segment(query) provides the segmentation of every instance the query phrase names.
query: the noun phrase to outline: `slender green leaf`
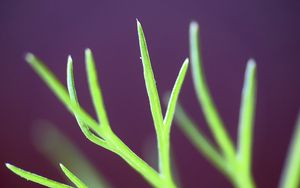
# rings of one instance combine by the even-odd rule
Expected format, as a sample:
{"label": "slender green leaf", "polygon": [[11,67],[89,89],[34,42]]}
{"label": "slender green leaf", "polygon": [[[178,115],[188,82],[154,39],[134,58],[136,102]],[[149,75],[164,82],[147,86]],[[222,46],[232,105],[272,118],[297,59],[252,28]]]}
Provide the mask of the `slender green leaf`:
{"label": "slender green leaf", "polygon": [[160,100],[157,89],[155,79],[154,77],[150,59],[144,34],[142,27],[137,19],[137,26],[139,41],[141,56],[143,66],[145,83],[147,91],[152,115],[157,136],[158,149],[159,157],[159,170],[161,175],[165,178],[164,182],[165,182],[164,186],[172,188],[176,186],[172,178],[171,164],[170,157],[170,137],[169,133],[164,131],[164,122],[162,113],[161,108]]}
{"label": "slender green leaf", "polygon": [[188,65],[188,59],[186,59],[183,64],[178,75],[175,83],[172,90],[169,101],[167,107],[166,114],[164,120],[164,124],[165,128],[169,133],[175,111],[178,98],[183,82],[187,71]]}
{"label": "slender green leaf", "polygon": [[280,183],[280,188],[299,188],[300,184],[300,113],[299,113],[293,137],[290,146],[287,158],[285,164],[284,171],[283,171]]}
{"label": "slender green leaf", "polygon": [[238,158],[240,161],[240,163],[246,172],[250,173],[251,169],[252,148],[253,138],[253,126],[256,98],[256,65],[254,60],[250,59],[248,62],[245,74],[244,83],[242,94],[239,123],[238,147]]}
{"label": "slender green leaf", "polygon": [[69,170],[62,164],[60,164],[60,166],[65,175],[70,179],[70,181],[74,183],[74,185],[75,185],[79,188],[88,188],[80,179]]}
{"label": "slender green leaf", "polygon": [[85,122],[87,126],[88,126],[98,134],[101,135],[102,131],[98,125],[98,123],[92,118],[82,109],[74,102],[70,99],[69,95],[66,89],[60,82],[52,72],[37,58],[36,58],[33,54],[29,53],[26,56],[26,60],[31,66],[34,70],[42,79],[46,84],[58,98],[67,108],[71,113],[75,113],[79,116],[81,120]]}
{"label": "slender green leaf", "polygon": [[180,126],[178,126],[182,131],[184,134],[198,150],[199,152],[203,154],[205,158],[211,162],[214,166],[226,175],[228,176],[228,165],[226,164],[226,160],[219,153],[219,152],[210,142],[205,136],[205,135],[201,133],[194,122],[188,116],[180,104],[178,103],[176,108],[175,115],[175,119],[176,123]]}
{"label": "slender green leaf", "polygon": [[90,49],[86,49],[85,52],[86,70],[88,79],[89,87],[94,107],[96,111],[97,116],[99,121],[105,130],[110,129],[109,124],[109,123],[106,112],[105,107],[103,100],[101,89],[99,84],[98,81],[95,63],[94,60],[93,55]]}
{"label": "slender green leaf", "polygon": [[[67,72],[67,84],[68,90],[70,97],[71,100],[79,106],[80,106],[78,100],[76,92],[75,85],[73,69],[73,62],[71,56],[68,57]],[[88,126],[82,121],[80,119],[78,114],[74,113],[76,119],[78,123],[80,128],[85,136],[92,142],[96,144],[109,150],[111,150],[113,149],[109,146],[107,144],[104,140],[98,137],[93,133],[89,130]]]}
{"label": "slender green leaf", "polygon": [[233,161],[235,157],[235,152],[233,144],[227,132],[216,108],[206,83],[202,65],[199,42],[199,28],[197,23],[193,22],[190,25],[190,55],[191,59],[192,73],[193,81],[197,96],[199,102],[202,108],[203,112],[215,139],[222,150],[222,151],[226,156],[229,160]]}
{"label": "slender green leaf", "polygon": [[161,108],[160,101],[156,85],[156,82],[154,77],[149,55],[147,47],[146,41],[142,27],[139,21],[137,19],[137,24],[139,41],[141,56],[143,66],[145,83],[149,99],[151,111],[155,127],[155,129],[159,132],[163,125],[163,118]]}
{"label": "slender green leaf", "polygon": [[19,176],[25,179],[36,183],[47,187],[54,188],[72,188],[72,187],[55,181],[51,180],[36,174],[23,170],[13,165],[6,163],[6,167]]}

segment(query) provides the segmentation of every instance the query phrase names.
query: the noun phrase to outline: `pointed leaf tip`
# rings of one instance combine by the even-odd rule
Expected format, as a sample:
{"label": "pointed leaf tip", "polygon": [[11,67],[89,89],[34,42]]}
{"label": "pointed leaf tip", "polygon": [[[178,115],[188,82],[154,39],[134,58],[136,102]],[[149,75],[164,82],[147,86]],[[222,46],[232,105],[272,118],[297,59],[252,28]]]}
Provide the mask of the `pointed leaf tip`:
{"label": "pointed leaf tip", "polygon": [[25,56],[25,58],[26,62],[31,64],[35,58],[35,56],[31,53],[27,53]]}
{"label": "pointed leaf tip", "polygon": [[138,28],[142,26],[141,25],[140,21],[136,18],[137,26]]}
{"label": "pointed leaf tip", "polygon": [[[95,63],[94,62],[94,61],[92,52],[90,48],[86,48],[85,51],[85,62],[86,66],[88,66]],[[91,68],[94,69],[94,68],[95,67]]]}
{"label": "pointed leaf tip", "polygon": [[189,58],[187,58],[185,59],[183,64],[185,65],[183,66],[187,66],[189,63]]}
{"label": "pointed leaf tip", "polygon": [[199,26],[197,22],[196,21],[192,21],[190,24],[190,30],[194,31],[198,31],[199,30]]}
{"label": "pointed leaf tip", "polygon": [[90,56],[91,54],[92,53],[90,48],[86,48],[85,51],[85,56]]}
{"label": "pointed leaf tip", "polygon": [[256,61],[252,58],[250,58],[247,63],[248,65],[249,66],[255,68],[256,66]]}
{"label": "pointed leaf tip", "polygon": [[12,166],[12,165],[8,163],[5,163],[5,165],[9,170]]}
{"label": "pointed leaf tip", "polygon": [[71,55],[68,55],[68,61],[66,62],[71,63],[73,62]]}
{"label": "pointed leaf tip", "polygon": [[251,75],[248,74],[256,74],[256,64],[255,60],[251,58],[251,59],[248,60],[246,68],[246,75],[247,77]]}

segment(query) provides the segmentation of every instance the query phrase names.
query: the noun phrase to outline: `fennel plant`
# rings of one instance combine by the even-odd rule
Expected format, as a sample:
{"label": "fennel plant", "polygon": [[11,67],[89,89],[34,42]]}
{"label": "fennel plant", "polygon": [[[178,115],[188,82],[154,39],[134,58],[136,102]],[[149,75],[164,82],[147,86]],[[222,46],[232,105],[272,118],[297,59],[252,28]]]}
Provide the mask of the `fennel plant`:
{"label": "fennel plant", "polygon": [[[176,186],[173,179],[171,167],[170,152],[170,136],[172,121],[174,116],[176,104],[184,79],[188,66],[188,59],[185,60],[180,70],[172,91],[172,92],[165,115],[163,116],[159,97],[151,65],[150,59],[144,34],[141,24],[137,20],[137,26],[139,42],[145,82],[155,129],[157,138],[159,166],[159,171],[156,171],[130,149],[113,131],[110,126],[109,120],[107,116],[100,86],[98,81],[94,59],[90,49],[85,49],[85,58],[87,75],[89,88],[98,120],[92,118],[80,105],[77,99],[73,73],[73,62],[70,55],[68,59],[67,70],[67,89],[63,85],[50,70],[46,67],[42,61],[32,54],[27,54],[26,60],[33,69],[43,80],[57,97],[76,118],[80,128],[86,138],[95,144],[108,150],[118,155],[124,160],[154,187],[164,187],[175,188]],[[5,164],[9,169],[18,175],[26,179],[45,186],[52,187],[71,187],[69,186],[40,176],[21,169],[10,164]],[[76,187],[81,188],[88,187],[80,179],[63,165],[59,164],[64,173]]]}
{"label": "fennel plant", "polygon": [[[32,54],[27,54],[26,60],[33,69],[42,79],[57,97],[75,117],[82,132],[89,141],[118,155],[143,177],[147,182],[154,187],[163,188],[177,188],[172,173],[170,154],[170,135],[172,122],[174,115],[177,123],[182,131],[191,142],[223,175],[227,177],[234,187],[241,188],[255,188],[256,186],[252,173],[252,153],[253,131],[256,97],[256,64],[254,60],[250,59],[247,64],[242,93],[238,127],[238,137],[236,146],[230,137],[223,121],[219,114],[212,98],[207,84],[205,79],[201,56],[199,42],[199,28],[196,22],[190,23],[190,45],[191,69],[194,86],[199,104],[201,106],[204,116],[216,142],[217,146],[214,146],[204,134],[197,128],[196,124],[186,113],[181,105],[176,105],[178,98],[188,67],[188,59],[185,60],[179,72],[171,93],[165,102],[168,107],[164,116],[161,107],[160,98],[157,89],[144,34],[141,24],[137,20],[137,28],[145,82],[147,92],[157,140],[159,170],[157,171],[138,156],[112,131],[105,108],[101,88],[98,82],[97,74],[94,59],[90,49],[85,49],[85,59],[87,76],[89,88],[96,113],[97,119],[92,118],[80,105],[78,101],[75,86],[73,71],[73,62],[71,56],[69,56],[67,66],[67,88],[62,84],[50,70],[46,67],[42,61]],[[299,116],[291,143],[284,168],[279,185],[280,188],[295,188],[299,187],[300,175],[300,114]],[[58,182],[24,170],[10,164],[6,164],[7,168],[16,174],[26,179],[44,186],[56,188],[67,188],[71,186]],[[62,164],[60,164],[61,170],[74,185],[79,188],[84,188],[89,187],[82,180]]]}

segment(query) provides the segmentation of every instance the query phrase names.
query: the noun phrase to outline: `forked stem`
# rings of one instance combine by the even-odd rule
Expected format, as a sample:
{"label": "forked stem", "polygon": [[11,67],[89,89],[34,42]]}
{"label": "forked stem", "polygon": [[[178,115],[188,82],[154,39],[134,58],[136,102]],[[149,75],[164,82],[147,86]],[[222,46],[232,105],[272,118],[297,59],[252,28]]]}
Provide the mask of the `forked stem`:
{"label": "forked stem", "polygon": [[132,167],[137,171],[153,186],[159,188],[163,187],[164,184],[158,173],[143,160],[138,156],[117,136],[114,133],[109,135],[106,138],[109,143],[113,146],[114,150],[114,152],[122,158]]}
{"label": "forked stem", "polygon": [[[253,137],[253,126],[256,96],[256,65],[254,60],[249,60],[246,71],[240,112],[239,128],[238,147],[236,150],[233,143],[218,112],[213,100],[206,82],[202,65],[202,59],[200,51],[199,38],[199,25],[195,22],[190,23],[190,53],[192,65],[192,75],[197,97],[205,118],[216,142],[220,147],[221,160],[215,160],[211,160],[216,167],[227,176],[234,186],[238,188],[254,188],[255,186],[251,172],[252,143]],[[200,148],[200,152],[204,152],[207,157],[214,157],[219,155],[212,155],[212,150],[207,150],[209,145],[199,144]],[[197,140],[207,140],[201,134],[197,134],[198,139],[193,138],[194,142]],[[219,168],[224,165],[219,165],[219,161],[223,162],[225,164],[225,168]],[[196,134],[189,132],[186,134],[191,137]],[[190,129],[195,129],[192,122]],[[213,153],[219,154],[219,151]],[[187,120],[184,122],[188,122],[188,118]]]}
{"label": "forked stem", "polygon": [[174,117],[174,114],[179,93],[187,70],[188,64],[188,59],[186,59],[181,68],[173,88],[170,99],[168,105],[165,117],[163,119],[163,116],[160,103],[160,99],[158,93],[154,76],[152,69],[149,55],[145,37],[141,24],[137,20],[137,25],[139,40],[140,49],[142,62],[143,66],[144,74],[146,88],[148,95],[150,106],[151,111],[155,129],[157,138],[158,151],[159,169],[160,176],[163,182],[163,187],[170,188],[175,188],[176,186],[173,179],[171,166],[170,153],[170,133],[172,121]]}

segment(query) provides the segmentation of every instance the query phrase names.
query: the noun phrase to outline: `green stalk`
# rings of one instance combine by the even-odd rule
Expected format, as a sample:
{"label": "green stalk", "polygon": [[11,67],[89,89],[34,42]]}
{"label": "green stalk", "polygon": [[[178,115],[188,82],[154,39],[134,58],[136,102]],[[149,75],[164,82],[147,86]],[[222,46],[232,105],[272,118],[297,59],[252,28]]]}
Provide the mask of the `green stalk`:
{"label": "green stalk", "polygon": [[177,102],[180,91],[181,88],[187,71],[188,65],[188,59],[186,59],[183,64],[181,68],[176,81],[172,90],[172,91],[167,108],[165,117],[164,118],[164,127],[162,137],[158,142],[160,143],[161,151],[161,158],[163,167],[161,168],[161,172],[164,176],[166,180],[166,186],[171,188],[172,187],[176,187],[172,173],[171,163],[170,148],[170,138],[171,126],[174,116]]}
{"label": "green stalk", "polygon": [[163,187],[165,187],[162,185],[164,185],[162,180],[158,173],[143,160],[139,157],[118,137],[114,134],[111,134],[107,136],[108,140],[114,148],[115,153],[125,160],[128,164],[138,172],[153,186],[158,188]]}
{"label": "green stalk", "polygon": [[238,183],[239,183],[239,187],[248,188],[254,188],[255,186],[252,176],[251,168],[252,164],[252,152],[253,136],[254,116],[256,100],[256,64],[254,60],[250,59],[247,64],[247,66],[245,74],[244,83],[241,102],[239,123],[238,146],[238,152],[236,157],[237,159],[237,168],[235,178]]}
{"label": "green stalk", "polygon": [[233,184],[235,188],[254,188],[256,187],[253,179],[251,175],[250,174],[237,171],[236,172],[232,177],[231,181]]}
{"label": "green stalk", "polygon": [[282,175],[279,186],[281,188],[299,188],[300,184],[300,115],[299,113],[295,128],[294,134],[290,145],[289,150]]}
{"label": "green stalk", "polygon": [[181,68],[175,83],[173,87],[171,96],[169,101],[168,106],[165,117],[163,118],[160,101],[152,68],[149,55],[145,37],[141,24],[137,20],[137,26],[139,41],[142,62],[143,66],[145,83],[149,100],[152,115],[156,133],[157,139],[158,150],[159,168],[160,175],[164,182],[163,187],[173,188],[176,187],[172,174],[170,155],[170,133],[172,121],[174,117],[175,108],[182,84],[184,80],[188,65],[188,60],[186,59]]}
{"label": "green stalk", "polygon": [[109,125],[109,121],[106,112],[105,106],[103,100],[101,88],[97,77],[97,73],[95,63],[93,56],[93,55],[90,49],[86,49],[85,51],[85,55],[86,69],[88,80],[89,89],[92,97],[92,101],[99,121],[101,126],[105,133],[106,132],[110,132],[111,130],[110,126]]}
{"label": "green stalk", "polygon": [[226,130],[223,122],[216,108],[205,80],[204,72],[202,66],[202,62],[200,50],[199,39],[199,25],[195,22],[190,23],[190,54],[192,66],[192,72],[194,87],[196,91],[197,97],[199,103],[205,116],[205,118],[211,130],[216,141],[223,153],[229,161],[234,161],[235,155],[235,150],[232,141],[229,136]]}
{"label": "green stalk", "polygon": [[[206,139],[194,126],[191,120],[185,117],[184,111],[179,111],[178,115],[186,119],[178,121],[184,124],[188,124],[188,127],[182,128],[185,133],[194,144],[219,170],[225,174],[235,187],[242,188],[254,188],[255,184],[252,177],[251,172],[252,145],[253,141],[253,126],[255,106],[256,96],[256,65],[254,60],[249,60],[246,71],[240,111],[239,127],[238,144],[238,148],[237,152],[221,118],[214,103],[206,82],[202,65],[202,61],[199,42],[199,27],[197,23],[193,22],[190,25],[190,53],[192,65],[192,71],[193,81],[196,92],[197,98],[204,114],[204,116],[221,151],[220,158],[217,151],[215,152]],[[201,140],[204,143],[200,143]]]}

